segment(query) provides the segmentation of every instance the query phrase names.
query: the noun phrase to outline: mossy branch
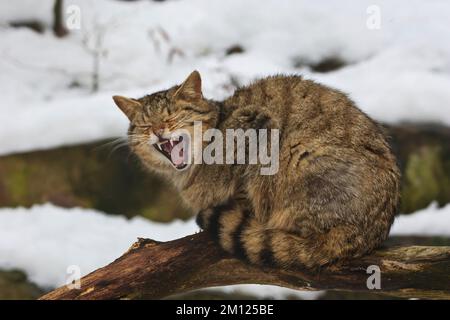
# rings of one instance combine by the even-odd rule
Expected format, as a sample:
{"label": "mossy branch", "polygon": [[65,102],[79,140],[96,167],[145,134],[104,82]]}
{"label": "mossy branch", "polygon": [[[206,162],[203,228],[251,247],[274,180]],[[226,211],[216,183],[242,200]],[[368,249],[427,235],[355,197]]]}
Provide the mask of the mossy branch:
{"label": "mossy branch", "polygon": [[381,289],[372,291],[402,297],[441,299],[450,299],[450,247],[434,247],[416,246],[383,248],[366,257],[326,268],[314,273],[305,270],[283,271],[272,269],[263,269],[245,264],[223,253],[205,233],[203,232],[165,243],[147,239],[139,239],[130,249],[114,262],[87,275],[81,279],[81,289],[73,289],[63,286],[41,297],[42,300],[70,299],[159,299],[173,295],[207,287],[237,284],[271,284],[301,290],[319,290],[330,289],[360,291],[368,291],[367,284],[367,266],[376,265],[381,269]]}

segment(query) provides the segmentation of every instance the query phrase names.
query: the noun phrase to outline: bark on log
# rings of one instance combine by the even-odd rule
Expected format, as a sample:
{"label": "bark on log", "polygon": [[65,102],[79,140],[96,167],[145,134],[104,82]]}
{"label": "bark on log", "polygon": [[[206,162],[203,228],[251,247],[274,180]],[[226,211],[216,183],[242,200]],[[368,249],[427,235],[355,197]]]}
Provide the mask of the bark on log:
{"label": "bark on log", "polygon": [[370,291],[402,297],[441,299],[450,299],[450,247],[435,247],[417,246],[382,248],[368,256],[325,268],[318,272],[312,273],[306,270],[284,271],[272,269],[262,269],[245,264],[223,253],[205,233],[202,232],[169,242],[159,242],[148,239],[140,239],[125,253],[112,263],[81,278],[81,289],[68,289],[65,285],[41,297],[42,300],[70,299],[158,299],[206,287],[248,283],[276,285],[301,290],[318,290],[331,289],[361,291],[368,291],[367,284],[367,266],[376,265],[381,269],[381,290]]}

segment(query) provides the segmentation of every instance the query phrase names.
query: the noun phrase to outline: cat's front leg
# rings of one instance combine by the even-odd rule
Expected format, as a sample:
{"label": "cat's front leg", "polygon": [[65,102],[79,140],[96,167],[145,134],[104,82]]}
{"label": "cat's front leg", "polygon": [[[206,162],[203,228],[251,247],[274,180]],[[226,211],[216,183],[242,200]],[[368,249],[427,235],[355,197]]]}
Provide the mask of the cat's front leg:
{"label": "cat's front leg", "polygon": [[238,258],[245,260],[247,260],[247,256],[245,252],[244,245],[241,241],[241,233],[249,230],[248,227],[253,227],[255,224],[253,215],[247,206],[243,205],[238,201],[234,199],[223,204],[207,209],[200,211],[197,217],[197,224],[210,235],[213,240],[225,251],[234,255]]}
{"label": "cat's front leg", "polygon": [[206,230],[208,222],[208,217],[212,215],[214,209],[212,208],[207,208],[209,209],[200,210],[196,215],[196,223],[202,230]]}
{"label": "cat's front leg", "polygon": [[197,219],[198,222],[218,245],[224,251],[241,260],[259,265],[268,265],[272,266],[275,264],[271,249],[271,232],[267,232],[266,226],[256,219],[248,205],[237,200],[234,200],[207,210],[201,211]]}
{"label": "cat's front leg", "polygon": [[197,225],[203,230],[211,229],[210,228],[213,223],[216,225],[221,216],[226,215],[233,211],[246,212],[252,212],[253,210],[251,205],[248,199],[248,196],[246,192],[240,189],[234,193],[232,197],[218,205],[214,205],[205,209],[201,210],[197,213],[196,220]]}
{"label": "cat's front leg", "polygon": [[228,211],[233,211],[236,206],[236,202],[233,200],[229,200],[223,204],[209,208],[201,210],[197,213],[196,220],[197,225],[203,230],[209,230],[211,225],[216,225],[215,220],[219,219],[222,214]]}

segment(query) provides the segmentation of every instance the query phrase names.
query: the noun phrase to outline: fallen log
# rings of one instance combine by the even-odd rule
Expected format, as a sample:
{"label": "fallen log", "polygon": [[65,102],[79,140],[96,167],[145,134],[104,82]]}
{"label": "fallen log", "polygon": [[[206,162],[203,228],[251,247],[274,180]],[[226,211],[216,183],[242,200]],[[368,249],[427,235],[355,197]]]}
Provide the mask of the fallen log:
{"label": "fallen log", "polygon": [[39,299],[46,300],[69,299],[159,299],[193,290],[215,286],[238,284],[267,284],[281,286],[299,290],[325,290],[330,289],[339,290],[368,291],[367,280],[371,275],[366,269],[372,265],[378,266],[380,270],[381,289],[374,289],[369,291],[400,297],[435,299],[450,299],[450,247],[413,246],[381,248],[368,256],[325,268],[317,272],[302,270],[283,271],[275,269],[259,268],[248,265],[227,255],[212,241],[206,233],[201,232],[183,238],[167,242],[159,242],[148,239],[140,239],[123,255],[105,267],[96,270],[82,278],[80,289],[74,289],[64,286],[48,293]]}

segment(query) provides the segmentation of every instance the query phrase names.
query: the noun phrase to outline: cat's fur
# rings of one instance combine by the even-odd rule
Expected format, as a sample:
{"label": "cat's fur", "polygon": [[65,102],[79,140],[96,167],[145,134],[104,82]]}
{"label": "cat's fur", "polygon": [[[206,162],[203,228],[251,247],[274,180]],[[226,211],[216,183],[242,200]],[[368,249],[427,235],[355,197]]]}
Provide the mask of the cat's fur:
{"label": "cat's fur", "polygon": [[[129,144],[146,167],[161,174],[174,183],[185,203],[199,214],[197,220],[202,228],[210,232],[224,250],[255,264],[282,267],[302,266],[314,268],[342,259],[361,256],[376,248],[388,235],[399,200],[399,171],[394,157],[380,127],[363,113],[342,93],[297,76],[274,76],[259,80],[248,86],[240,88],[229,98],[220,102],[205,99],[202,94],[200,74],[194,71],[183,84],[136,100],[115,96],[116,103],[130,119]],[[154,133],[162,135],[178,128],[192,129],[193,120],[202,120],[205,128],[217,128],[223,131],[227,128],[275,128],[280,130],[280,147],[279,172],[274,175],[260,176],[260,165],[191,165],[186,171],[179,171],[149,144],[159,138]]]}

